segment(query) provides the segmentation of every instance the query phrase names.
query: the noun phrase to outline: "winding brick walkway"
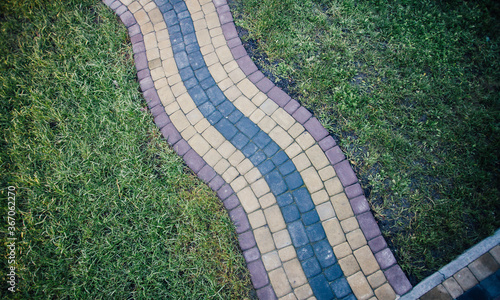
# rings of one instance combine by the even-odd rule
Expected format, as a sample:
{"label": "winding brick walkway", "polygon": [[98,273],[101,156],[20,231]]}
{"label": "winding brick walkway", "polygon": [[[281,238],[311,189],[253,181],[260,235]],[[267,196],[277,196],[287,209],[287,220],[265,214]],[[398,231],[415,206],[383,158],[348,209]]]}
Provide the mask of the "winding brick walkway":
{"label": "winding brick walkway", "polygon": [[245,51],[238,36],[226,0],[103,0],[114,11],[128,28],[141,87],[154,119],[162,134],[191,169],[217,193],[234,221],[253,284],[260,299],[394,299],[410,290],[411,286],[387,245],[370,210],[354,172],[342,152],[328,132],[310,112],[276,86],[259,71]]}

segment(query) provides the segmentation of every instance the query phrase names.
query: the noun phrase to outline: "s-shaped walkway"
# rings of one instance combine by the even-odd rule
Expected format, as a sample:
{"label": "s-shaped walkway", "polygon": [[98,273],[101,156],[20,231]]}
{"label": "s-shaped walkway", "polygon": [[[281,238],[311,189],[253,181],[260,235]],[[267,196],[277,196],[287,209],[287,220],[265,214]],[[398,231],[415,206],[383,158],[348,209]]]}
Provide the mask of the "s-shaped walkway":
{"label": "s-shaped walkway", "polygon": [[128,28],[141,88],[156,123],[163,135],[190,168],[218,194],[234,223],[253,284],[260,299],[394,299],[410,290],[411,286],[389,249],[370,210],[356,176],[342,152],[328,132],[310,112],[276,86],[259,71],[247,54],[238,36],[226,0],[103,0],[117,14]]}

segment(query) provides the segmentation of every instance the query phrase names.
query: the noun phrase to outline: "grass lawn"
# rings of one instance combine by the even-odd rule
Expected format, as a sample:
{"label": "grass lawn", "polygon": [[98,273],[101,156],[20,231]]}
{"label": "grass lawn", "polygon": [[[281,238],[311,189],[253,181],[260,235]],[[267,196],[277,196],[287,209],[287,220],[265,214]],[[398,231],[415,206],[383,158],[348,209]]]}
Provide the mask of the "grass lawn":
{"label": "grass lawn", "polygon": [[7,290],[7,225],[7,186],[16,187],[15,218],[17,292],[14,297],[26,299],[70,298],[115,299],[172,298],[183,299],[220,298],[239,299],[252,296],[251,284],[231,221],[216,195],[188,169],[160,135],[138,90],[130,43],[125,28],[110,9],[97,0],[70,0],[48,1],[6,0],[0,2],[0,43],[1,187],[2,245],[0,298],[11,295]]}
{"label": "grass lawn", "polygon": [[379,225],[402,267],[413,283],[418,282],[500,227],[499,159],[500,103],[500,4],[495,1],[367,0],[231,0],[230,4],[244,42],[261,69],[317,116],[325,127],[334,135],[356,171]]}

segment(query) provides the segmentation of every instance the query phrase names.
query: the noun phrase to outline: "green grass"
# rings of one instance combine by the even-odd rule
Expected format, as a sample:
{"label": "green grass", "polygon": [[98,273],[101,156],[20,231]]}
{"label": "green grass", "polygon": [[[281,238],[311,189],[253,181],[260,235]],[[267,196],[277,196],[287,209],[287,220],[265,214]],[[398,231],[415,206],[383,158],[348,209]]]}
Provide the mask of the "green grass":
{"label": "green grass", "polygon": [[220,298],[240,299],[252,296],[250,281],[231,221],[216,195],[188,169],[160,135],[138,90],[130,43],[125,29],[111,10],[96,0],[33,1],[9,0],[0,2],[0,89],[2,138],[1,163],[1,185],[2,247],[0,296],[8,296],[6,278],[7,186],[16,186],[16,272],[18,277],[16,298],[32,299],[45,298],[92,298],[127,299],[160,298],[183,299]]}
{"label": "green grass", "polygon": [[500,71],[500,5],[494,1],[373,0],[369,1],[341,0],[234,0],[230,2],[238,26],[243,28],[243,39],[261,68],[275,78],[276,82],[315,114],[326,128],[334,135],[356,171],[383,233],[402,267],[415,284],[500,227],[499,159]]}

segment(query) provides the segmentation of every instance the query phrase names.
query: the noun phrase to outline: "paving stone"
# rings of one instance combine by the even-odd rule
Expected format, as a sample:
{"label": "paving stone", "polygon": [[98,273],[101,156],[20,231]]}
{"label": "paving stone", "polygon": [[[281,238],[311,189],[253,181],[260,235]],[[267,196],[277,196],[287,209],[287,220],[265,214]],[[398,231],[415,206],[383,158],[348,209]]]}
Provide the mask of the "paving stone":
{"label": "paving stone", "polygon": [[496,261],[498,263],[500,263],[500,245],[498,245],[496,246],[489,251],[489,252],[493,257]]}
{"label": "paving stone", "polygon": [[282,128],[278,126],[276,126],[269,132],[269,136],[283,149],[286,149],[291,143],[292,145],[293,140],[289,134]]}
{"label": "paving stone", "polygon": [[213,168],[208,165],[205,165],[197,174],[197,176],[205,182],[207,183],[210,182],[211,179],[215,177],[216,173],[213,169]]}
{"label": "paving stone", "polygon": [[352,254],[352,250],[347,242],[346,242],[344,243],[343,243],[334,247],[333,250],[337,259],[340,259]]}
{"label": "paving stone", "polygon": [[242,205],[247,213],[250,213],[258,209],[260,206],[258,201],[250,187],[247,187],[237,193],[238,197],[239,198]]}
{"label": "paving stone", "polygon": [[432,289],[420,298],[422,300],[450,300],[452,299],[444,287],[441,284]]}
{"label": "paving stone", "polygon": [[372,274],[380,269],[380,268],[373,254],[368,246],[364,246],[364,247],[354,251],[354,255],[360,266],[364,274],[368,276],[368,275]]}
{"label": "paving stone", "polygon": [[320,223],[316,223],[316,224],[311,225],[306,228],[306,232],[309,239],[311,243],[319,241],[326,238],[326,236],[323,228],[321,224]]}
{"label": "paving stone", "polygon": [[476,279],[471,271],[466,267],[465,267],[454,275],[453,277],[464,291],[466,291],[470,289],[478,283],[477,279]]}
{"label": "paving stone", "polygon": [[308,243],[309,243],[308,237],[304,226],[301,221],[297,221],[290,223],[288,226],[289,233],[291,237],[292,241],[295,246],[296,247],[300,247]]}
{"label": "paving stone", "polygon": [[294,288],[301,286],[307,283],[307,279],[305,275],[301,265],[298,259],[293,259],[289,261],[284,263],[283,267],[287,276],[291,286]]}
{"label": "paving stone", "polygon": [[381,269],[386,269],[390,267],[395,264],[396,264],[396,260],[393,254],[390,250],[389,248],[385,248],[385,249],[375,254],[375,256],[377,260],[380,265]]}
{"label": "paving stone", "polygon": [[379,287],[387,281],[385,277],[385,276],[381,270],[378,270],[378,271],[368,276],[367,279],[370,285],[373,289],[375,289]]}
{"label": "paving stone", "polygon": [[332,205],[330,202],[326,202],[317,206],[316,211],[317,209],[317,213],[321,221],[327,220],[331,218],[335,217],[335,213]]}
{"label": "paving stone", "polygon": [[354,215],[349,202],[347,198],[343,192],[332,197],[331,199],[336,215],[339,219],[340,220],[344,220],[354,216]]}
{"label": "paving stone", "polygon": [[306,186],[311,194],[323,188],[323,182],[319,176],[316,170],[312,167],[310,167],[302,172],[301,174]]}
{"label": "paving stone", "polygon": [[315,257],[311,257],[309,258],[301,261],[301,264],[304,272],[307,278],[309,278],[309,282],[315,293],[317,295],[316,291],[314,289],[312,282],[311,283],[311,278],[321,273],[321,267],[319,263]]}
{"label": "paving stone", "polygon": [[270,98],[280,106],[283,107],[291,100],[291,97],[279,88],[276,86],[272,88],[267,94],[269,97]]}
{"label": "paving stone", "polygon": [[311,163],[305,153],[301,153],[292,159],[293,162],[298,171],[300,172],[307,168],[307,167],[311,166]]}
{"label": "paving stone", "polygon": [[390,285],[388,284],[384,284],[384,285],[375,290],[375,295],[377,298],[378,299],[382,299],[393,300],[397,297],[394,291]]}
{"label": "paving stone", "polygon": [[258,289],[263,287],[269,284],[269,279],[267,273],[263,264],[261,260],[256,260],[256,261],[248,263],[247,266],[249,270],[252,283],[254,287],[254,288]]}
{"label": "paving stone", "polygon": [[290,235],[286,229],[285,229],[283,230],[282,230],[273,234],[273,238],[277,249],[281,249],[285,247],[289,246],[292,244]]}
{"label": "paving stone", "polygon": [[313,291],[315,296],[320,299],[333,299],[334,295],[324,275],[321,274],[313,278],[310,278],[309,281],[310,286]]}
{"label": "paving stone", "polygon": [[303,300],[307,299],[312,296],[313,296],[313,292],[309,284],[306,284],[302,286],[294,289],[295,294],[299,300]]}
{"label": "paving stone", "polygon": [[257,197],[260,197],[270,192],[270,189],[265,180],[263,178],[259,180],[258,180],[251,185],[252,189]]}
{"label": "paving stone", "polygon": [[266,116],[258,123],[258,125],[261,129],[262,130],[267,133],[270,133],[272,129],[276,126],[276,122],[272,119],[270,117]]}
{"label": "paving stone", "polygon": [[275,269],[281,266],[282,264],[277,251],[273,251],[262,255],[262,260],[267,271],[270,271]]}
{"label": "paving stone", "polygon": [[345,233],[346,233],[350,232],[359,228],[359,225],[356,219],[357,218],[352,217],[345,220],[341,221],[341,225]]}
{"label": "paving stone", "polygon": [[500,295],[500,272],[496,272],[496,274],[493,274],[488,277],[481,282],[480,285],[486,290],[490,297],[494,298],[498,298]]}
{"label": "paving stone", "polygon": [[337,175],[342,183],[344,187],[349,186],[357,182],[357,178],[348,161],[346,160],[345,160],[335,165],[334,166]]}
{"label": "paving stone", "polygon": [[261,175],[258,169],[256,168],[254,168],[252,169],[244,175],[246,179],[249,183],[250,184],[254,182],[260,178],[261,178]]}
{"label": "paving stone", "polygon": [[343,190],[342,184],[341,183],[338,177],[333,177],[332,179],[326,180],[324,184],[326,189],[328,193],[328,195],[333,196],[338,194],[342,192]]}
{"label": "paving stone", "polygon": [[259,299],[273,300],[277,299],[277,298],[271,285],[269,285],[265,287],[257,290],[257,295]]}
{"label": "paving stone", "polygon": [[387,247],[387,244],[385,240],[382,236],[379,236],[369,241],[368,243],[373,253],[375,253]]}
{"label": "paving stone", "polygon": [[361,300],[368,299],[373,296],[373,292],[365,277],[362,272],[359,272],[355,274],[346,278],[353,292],[357,299]]}
{"label": "paving stone", "polygon": [[259,110],[255,110],[250,117],[250,120],[256,124],[262,120],[265,116],[265,113],[263,111]]}
{"label": "paving stone", "polygon": [[297,300],[297,298],[293,292],[290,293],[278,299],[281,300]]}
{"label": "paving stone", "polygon": [[217,175],[210,181],[209,186],[213,190],[215,191],[221,188],[225,183],[221,176]]}
{"label": "paving stone", "polygon": [[215,166],[219,161],[222,157],[215,149],[210,149],[203,157],[206,162],[211,166]]}
{"label": "paving stone", "polygon": [[312,114],[312,113],[308,111],[305,107],[299,107],[292,116],[301,124],[303,124],[311,118]]}
{"label": "paving stone", "polygon": [[302,222],[303,222],[305,226],[312,225],[312,224],[320,222],[320,219],[318,213],[314,210],[313,210],[306,213],[302,214]]}
{"label": "paving stone", "polygon": [[396,265],[385,271],[384,272],[385,275],[387,279],[398,295],[402,295],[409,291],[412,287],[406,276],[398,265]]}
{"label": "paving stone", "polygon": [[259,202],[262,208],[264,208],[264,209],[273,205],[276,203],[276,199],[272,193],[269,193],[259,198]]}
{"label": "paving stone", "polygon": [[247,263],[254,261],[260,258],[261,257],[260,252],[257,247],[254,247],[243,252],[243,255]]}
{"label": "paving stone", "polygon": [[285,104],[284,110],[290,114],[290,115],[294,113],[300,106],[300,104],[297,100],[293,99],[291,99],[287,104],[286,106]]}
{"label": "paving stone", "polygon": [[271,233],[268,227],[264,226],[254,230],[254,233],[256,241],[262,254],[268,253],[269,252],[275,250],[275,247]]}
{"label": "paving stone", "polygon": [[290,129],[291,126],[296,122],[286,111],[281,108],[278,108],[271,116],[280,126],[286,130]]}
{"label": "paving stone", "polygon": [[289,159],[285,152],[281,151],[278,151],[272,158],[273,163],[276,165],[280,165],[288,161]]}
{"label": "paving stone", "polygon": [[271,232],[276,232],[286,228],[286,225],[281,212],[280,208],[276,205],[274,205],[264,210],[264,213]]}
{"label": "paving stone", "polygon": [[366,199],[363,195],[361,195],[351,200],[350,203],[353,211],[355,215],[360,214],[369,211],[370,209],[369,205]]}
{"label": "paving stone", "polygon": [[346,296],[352,292],[350,287],[346,279],[342,277],[331,283],[330,286],[334,293],[337,298],[341,298]]}
{"label": "paving stone", "polygon": [[277,269],[270,272],[269,273],[269,277],[272,285],[276,294],[276,296],[280,297],[285,295],[291,292],[292,290],[287,278],[285,272],[282,267]]}
{"label": "paving stone", "polygon": [[263,210],[258,210],[250,214],[248,214],[248,218],[251,226],[255,229],[260,227],[266,225],[266,220],[262,211]]}
{"label": "paving stone", "polygon": [[491,255],[492,254],[486,253],[484,254],[474,261],[468,266],[471,272],[474,274],[478,281],[481,281],[499,269],[499,265]]}
{"label": "paving stone", "polygon": [[367,244],[366,240],[361,230],[359,229],[357,229],[346,234],[346,237],[351,249],[355,250]]}
{"label": "paving stone", "polygon": [[333,168],[333,166],[329,165],[319,170],[318,173],[320,175],[321,179],[325,181],[330,179],[336,176],[336,174]]}
{"label": "paving stone", "polygon": [[273,194],[278,196],[287,190],[286,184],[283,178],[279,173],[278,171],[274,171],[264,176]]}
{"label": "paving stone", "polygon": [[342,229],[339,222],[337,218],[336,218],[323,222],[323,226],[325,230],[325,232],[330,243],[330,245],[335,246],[340,244],[346,241],[346,239]]}
{"label": "paving stone", "polygon": [[317,258],[322,268],[326,268],[336,263],[337,261],[333,252],[332,248],[329,244],[326,239],[324,239],[313,245],[313,248]]}
{"label": "paving stone", "polygon": [[235,208],[240,205],[240,204],[239,200],[236,195],[233,195],[227,198],[227,199],[223,201],[224,206],[227,210],[231,210]]}
{"label": "paving stone", "polygon": [[380,230],[371,212],[367,212],[356,216],[356,217],[360,226],[360,227],[364,234],[367,240],[370,240],[375,237],[381,235]]}
{"label": "paving stone", "polygon": [[293,192],[293,197],[298,208],[301,213],[304,213],[309,211],[313,209],[314,207],[311,197],[307,189],[305,188],[301,188],[296,190]]}
{"label": "paving stone", "polygon": [[[236,208],[229,212],[229,215],[235,226],[236,230],[237,233],[241,233],[246,231],[251,228],[247,218],[247,217],[244,210],[243,210],[241,206]],[[253,247],[253,244],[249,243],[252,241],[244,241],[249,244],[245,244],[249,247],[247,248]],[[241,245],[241,241],[240,239],[240,243]],[[244,250],[247,250],[245,249],[241,248]]]}
{"label": "paving stone", "polygon": [[446,279],[442,284],[453,299],[454,299],[458,297],[464,293],[463,289],[460,286],[456,280],[453,277],[449,277],[451,278]]}
{"label": "paving stone", "polygon": [[356,272],[360,271],[360,267],[359,267],[358,263],[353,255],[349,255],[349,256],[339,260],[339,264],[341,267],[343,271],[345,276],[349,276],[356,273]]}
{"label": "paving stone", "polygon": [[297,255],[294,247],[293,246],[289,246],[282,249],[278,250],[279,255],[282,261],[285,262],[297,257]]}
{"label": "paving stone", "polygon": [[330,200],[330,198],[327,193],[324,189],[321,190],[312,194],[311,196],[314,204],[317,205],[318,205],[325,202]]}
{"label": "paving stone", "polygon": [[229,162],[226,160],[222,159],[218,161],[216,165],[215,163],[214,169],[217,173],[222,175],[230,166]]}
{"label": "paving stone", "polygon": [[234,179],[231,183],[231,186],[236,193],[243,189],[244,188],[248,186],[248,182],[246,180],[243,176],[238,176],[238,177]]}
{"label": "paving stone", "polygon": [[323,168],[330,164],[329,163],[326,157],[321,149],[318,145],[315,145],[306,150],[306,153],[312,163],[318,170]]}

